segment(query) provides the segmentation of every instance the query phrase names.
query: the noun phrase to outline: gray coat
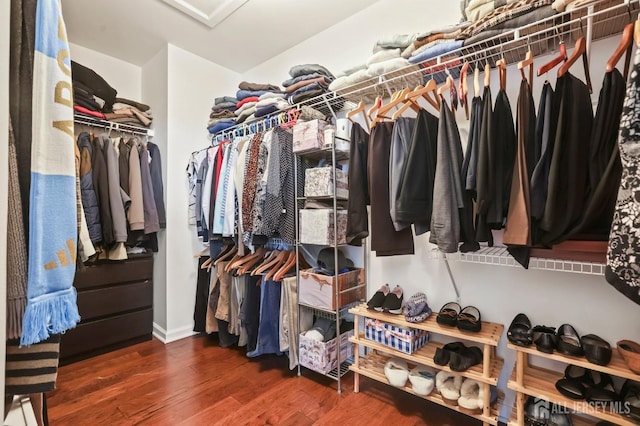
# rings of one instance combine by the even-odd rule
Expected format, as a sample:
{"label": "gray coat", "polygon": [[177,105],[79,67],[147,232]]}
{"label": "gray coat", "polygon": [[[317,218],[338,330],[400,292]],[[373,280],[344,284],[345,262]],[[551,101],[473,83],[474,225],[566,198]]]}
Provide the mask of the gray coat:
{"label": "gray coat", "polygon": [[83,132],[78,136],[77,143],[80,153],[80,184],[82,204],[92,244],[102,241],[102,230],[99,205],[93,182],[92,158],[93,156],[93,146],[90,140],[90,136],[87,132]]}

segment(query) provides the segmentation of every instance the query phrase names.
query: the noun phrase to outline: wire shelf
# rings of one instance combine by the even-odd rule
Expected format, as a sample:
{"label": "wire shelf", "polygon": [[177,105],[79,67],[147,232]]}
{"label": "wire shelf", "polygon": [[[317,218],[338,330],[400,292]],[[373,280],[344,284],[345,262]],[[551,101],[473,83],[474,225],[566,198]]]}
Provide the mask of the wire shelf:
{"label": "wire shelf", "polygon": [[153,130],[148,128],[113,122],[106,120],[77,113],[74,112],[74,124],[87,125],[87,126],[103,128],[108,131],[109,130],[117,131],[118,132],[131,133],[144,136],[153,136]]}
{"label": "wire shelf", "polygon": [[[436,259],[445,259],[455,261],[513,267],[522,267],[508,252],[506,247],[485,247],[475,252],[463,253],[444,253],[436,249],[431,253],[431,258]],[[568,272],[595,275],[604,275],[605,264],[600,263],[575,261],[559,259],[550,259],[531,257],[529,265],[529,269],[535,269],[553,271]]]}
{"label": "wire shelf", "polygon": [[[299,303],[299,306],[312,312],[317,317],[325,318],[333,320],[336,318],[337,311],[325,308],[310,305],[303,303]],[[361,301],[357,301],[352,303],[351,303],[344,306],[339,309],[340,317],[343,317],[346,312],[353,307],[357,306],[363,302]]]}
{"label": "wire shelf", "polygon": [[342,377],[348,372],[350,371],[349,366],[353,364],[353,360],[352,359],[348,359],[346,360],[340,364],[340,366],[333,370],[327,373],[326,376],[333,378],[335,380],[337,380]]}

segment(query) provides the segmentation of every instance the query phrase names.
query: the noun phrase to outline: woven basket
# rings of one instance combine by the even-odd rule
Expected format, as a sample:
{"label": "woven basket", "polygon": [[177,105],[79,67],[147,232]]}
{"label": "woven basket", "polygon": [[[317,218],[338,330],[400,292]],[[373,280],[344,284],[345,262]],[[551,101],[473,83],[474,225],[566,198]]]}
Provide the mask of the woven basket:
{"label": "woven basket", "polygon": [[640,344],[636,342],[629,340],[622,340],[617,343],[617,348],[620,353],[621,354],[630,370],[637,374],[640,374]]}

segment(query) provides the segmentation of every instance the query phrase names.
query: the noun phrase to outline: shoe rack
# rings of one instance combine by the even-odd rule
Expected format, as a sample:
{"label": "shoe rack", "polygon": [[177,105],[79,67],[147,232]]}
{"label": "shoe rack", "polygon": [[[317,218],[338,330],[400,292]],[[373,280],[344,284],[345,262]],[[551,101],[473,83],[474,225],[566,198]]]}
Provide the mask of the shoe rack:
{"label": "shoe rack", "polygon": [[[566,408],[621,426],[638,424],[632,420],[611,410],[596,409],[592,407],[584,400],[573,400],[562,395],[555,387],[555,383],[564,376],[563,372],[557,372],[530,365],[530,357],[538,357],[573,365],[611,375],[611,376],[640,381],[640,375],[633,373],[627,366],[617,349],[613,348],[611,361],[608,365],[602,366],[591,363],[585,358],[564,355],[557,352],[549,354],[537,350],[535,346],[523,347],[508,343],[508,348],[517,352],[516,364],[508,384],[508,388],[516,391],[516,410],[508,426],[519,426],[524,425],[524,405],[528,396],[539,398]],[[572,416],[573,425],[583,426],[596,424],[596,422],[577,416]]]}
{"label": "shoe rack", "polygon": [[[484,402],[482,414],[469,414],[458,407],[447,404],[435,388],[431,394],[424,396],[416,394],[410,384],[399,389],[429,401],[468,415],[482,421],[484,425],[498,425],[499,401],[490,405],[490,386],[496,386],[504,361],[496,356],[496,348],[504,329],[504,325],[483,321],[481,331],[477,333],[465,332],[453,327],[442,326],[436,322],[435,313],[422,323],[411,323],[406,321],[403,315],[395,315],[369,310],[364,303],[348,311],[355,316],[354,325],[354,335],[350,340],[354,345],[354,363],[349,368],[355,373],[354,382],[354,392],[360,392],[360,375],[380,382],[389,384],[383,370],[386,362],[392,356],[404,359],[411,364],[431,367],[437,370],[452,372],[448,366],[437,365],[433,360],[436,350],[445,344],[433,340],[439,335],[451,337],[466,342],[479,344],[483,351],[483,364],[476,365],[463,372],[454,372],[460,376],[478,381],[484,386]],[[363,330],[359,330],[362,318],[370,318],[405,328],[425,330],[431,333],[430,342],[410,355],[365,338]],[[368,354],[360,357],[360,346],[367,348]]]}

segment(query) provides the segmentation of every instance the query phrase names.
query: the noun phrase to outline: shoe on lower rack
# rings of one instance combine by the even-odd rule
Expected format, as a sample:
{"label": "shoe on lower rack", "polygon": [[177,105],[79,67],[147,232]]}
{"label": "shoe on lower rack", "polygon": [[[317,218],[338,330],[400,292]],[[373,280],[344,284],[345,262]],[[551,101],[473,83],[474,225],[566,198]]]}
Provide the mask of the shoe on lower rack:
{"label": "shoe on lower rack", "polygon": [[382,307],[386,297],[390,292],[390,288],[388,284],[384,284],[371,298],[367,303],[367,308],[378,311],[382,311]]}
{"label": "shoe on lower rack", "polygon": [[382,311],[392,314],[402,314],[403,291],[400,286],[396,285],[392,291],[385,297],[382,307]]}

